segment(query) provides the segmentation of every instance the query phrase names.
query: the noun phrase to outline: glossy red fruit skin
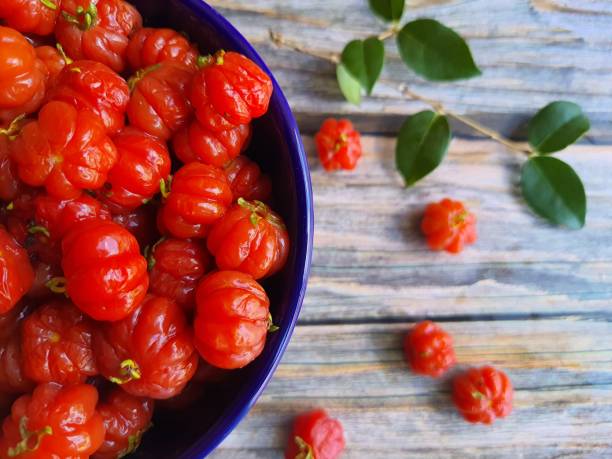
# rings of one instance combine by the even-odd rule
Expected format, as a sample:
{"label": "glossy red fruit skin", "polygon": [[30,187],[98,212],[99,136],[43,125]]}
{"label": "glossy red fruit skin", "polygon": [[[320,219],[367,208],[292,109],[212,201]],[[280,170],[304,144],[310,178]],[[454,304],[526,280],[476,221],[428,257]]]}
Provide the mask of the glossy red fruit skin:
{"label": "glossy red fruit skin", "polygon": [[256,163],[245,156],[239,156],[224,166],[224,171],[235,200],[241,197],[249,201],[257,200],[263,202],[269,202],[272,196],[272,183],[269,177],[261,172],[261,170]]}
{"label": "glossy red fruit skin", "polygon": [[85,382],[88,377],[98,374],[92,344],[92,337],[95,326],[84,314],[68,302],[53,301],[43,305],[37,309],[24,320],[22,330],[21,345],[26,358],[24,362],[24,371],[27,376],[38,383],[54,382],[64,385],[71,385]]}
{"label": "glossy red fruit skin", "polygon": [[66,199],[78,197],[83,189],[97,190],[104,184],[109,170],[113,167],[117,159],[117,152],[99,119],[93,114],[87,111],[80,111],[63,102],[49,102],[40,111],[38,120],[25,125],[11,147],[11,156],[18,165],[19,178],[31,186],[45,186],[48,193],[54,197]]}
{"label": "glossy red fruit skin", "polygon": [[46,85],[46,94],[48,94],[50,90],[56,86],[59,78],[59,76],[66,65],[66,61],[57,48],[50,46],[39,46],[35,48],[36,54],[43,64],[46,70],[45,87]]}
{"label": "glossy red fruit skin", "polygon": [[87,110],[97,115],[103,123],[110,136],[116,134],[123,128],[125,121],[125,115],[130,97],[130,92],[127,82],[110,68],[102,63],[89,60],[81,60],[72,63],[62,70],[53,89],[49,92],[48,100],[62,101],[72,105],[80,111]]}
{"label": "glossy red fruit skin", "polygon": [[117,149],[119,157],[118,161],[108,175],[107,182],[100,193],[105,201],[113,204],[118,209],[128,212],[146,203],[156,194],[160,191],[160,182],[167,181],[170,174],[171,164],[170,154],[164,142],[136,128],[128,127],[112,138]]}
{"label": "glossy red fruit skin", "polygon": [[160,238],[160,234],[157,229],[156,222],[157,206],[150,203],[127,213],[114,214],[112,217],[113,221],[127,230],[136,238],[141,248],[153,245]]}
{"label": "glossy red fruit skin", "polygon": [[430,321],[424,321],[415,325],[412,329],[406,336],[404,342],[404,351],[408,362],[415,373],[436,378],[441,376],[456,363],[456,358],[453,346],[452,337],[436,324]]}
{"label": "glossy red fruit skin", "polygon": [[260,355],[264,348],[270,323],[269,300],[263,288],[249,275],[233,271],[219,271],[205,277],[200,283],[196,292],[195,344],[202,358],[211,365],[224,369],[236,369],[244,367]]}
{"label": "glossy red fruit skin", "polygon": [[46,194],[40,194],[34,199],[36,224],[47,229],[52,240],[61,240],[65,234],[67,234],[74,225],[87,220],[111,220],[111,215],[108,209],[100,202],[87,194],[83,193],[78,198],[64,200],[53,197]]}
{"label": "glossy red fruit skin", "polygon": [[[136,8],[123,0],[62,0],[61,14],[58,19],[55,31],[56,37],[65,50],[68,56],[76,60],[87,59],[102,63],[119,73],[126,69],[126,56],[129,37],[142,27],[142,19]],[[76,12],[79,6],[84,11],[80,14]]]}
{"label": "glossy red fruit skin", "polygon": [[174,239],[164,239],[153,247],[149,259],[150,273],[150,290],[153,294],[171,299],[188,311],[193,310],[195,303],[195,291],[199,281],[206,273],[211,263],[211,257],[201,242],[188,240]]}
{"label": "glossy red fruit skin", "polygon": [[177,132],[173,139],[173,145],[174,151],[178,158],[184,163],[199,162],[219,167],[223,167],[230,161],[244,151],[251,137],[251,130],[250,125],[240,125],[228,130],[216,132],[202,126],[197,120],[192,122],[188,128],[184,128]]}
{"label": "glossy red fruit skin", "polygon": [[453,385],[453,400],[457,408],[466,421],[474,423],[492,424],[496,419],[508,416],[512,412],[513,388],[510,380],[505,373],[489,366],[478,368],[471,368],[455,378]]}
{"label": "glossy red fruit skin", "polygon": [[39,301],[48,300],[54,297],[55,293],[51,291],[47,285],[52,279],[62,277],[63,273],[61,269],[61,251],[57,258],[58,259],[57,263],[51,263],[40,260],[36,260],[31,263],[34,270],[34,281],[32,286],[26,295],[28,299]]}
{"label": "glossy red fruit skin", "polygon": [[18,172],[16,163],[10,157],[9,141],[8,137],[4,135],[0,135],[0,200],[9,202],[16,198],[18,194],[22,191],[22,185],[18,177]]}
{"label": "glossy red fruit skin", "polygon": [[102,417],[106,432],[103,444],[93,455],[91,459],[116,459],[134,452],[139,446],[141,437],[150,426],[154,407],[154,402],[150,399],[133,396],[118,388],[113,390],[103,403],[99,404],[97,410]]}
{"label": "glossy red fruit skin", "polygon": [[133,35],[129,42],[127,50],[127,58],[130,68],[135,71],[166,61],[170,61],[178,63],[195,70],[198,54],[197,48],[193,45],[181,34],[175,30],[164,28],[142,28]]}
{"label": "glossy red fruit skin", "polygon": [[[0,441],[0,458],[5,459],[17,457],[21,459],[53,459],[57,458],[86,459],[100,447],[104,438],[104,427],[101,416],[95,410],[98,399],[97,391],[93,386],[84,384],[63,387],[55,383],[38,385],[31,395],[24,395],[14,402],[10,417],[5,419],[2,427],[3,435]],[[30,450],[19,446],[24,439],[20,430],[31,436]],[[9,452],[9,448],[17,448],[18,451]]]}
{"label": "glossy red fruit skin", "polygon": [[217,267],[222,270],[233,270],[243,272],[250,275],[256,280],[273,275],[283,268],[289,255],[289,236],[283,220],[267,206],[261,202],[239,199],[217,223],[212,228],[207,239],[207,248],[215,258]]}
{"label": "glossy red fruit skin", "polygon": [[118,322],[102,324],[95,336],[94,346],[97,351],[97,360],[101,373],[108,379],[119,384],[127,392],[135,396],[163,399],[171,398],[181,392],[197,369],[198,357],[193,344],[193,336],[182,309],[170,299],[149,295],[127,318]]}
{"label": "glossy red fruit skin", "polygon": [[41,105],[45,92],[45,68],[42,62],[37,57],[33,46],[17,31],[7,27],[0,26],[0,124],[9,123],[19,115],[31,113],[37,110]]}
{"label": "glossy red fruit skin", "polygon": [[[51,2],[44,2],[40,0],[3,0],[0,3],[0,20],[4,20],[5,25],[25,34],[35,34],[41,36],[51,35],[54,30],[56,21],[59,14],[59,7],[61,4],[61,0],[51,0]],[[49,7],[52,3],[56,8]]]}
{"label": "glossy red fruit skin", "polygon": [[32,308],[31,302],[25,300],[23,301],[6,313],[0,314],[0,342],[6,341],[12,337],[19,334],[20,325],[23,319],[31,312]]}
{"label": "glossy red fruit skin", "polygon": [[294,459],[310,457],[318,459],[335,459],[339,458],[345,447],[344,431],[342,425],[338,420],[330,418],[328,414],[322,409],[318,409],[302,414],[296,417],[285,454],[285,459]]}
{"label": "glossy red fruit skin", "polygon": [[201,124],[212,130],[227,129],[217,117],[221,117],[226,123],[235,126],[243,124],[248,124],[254,119],[262,116],[267,112],[273,89],[273,85],[269,76],[251,60],[236,52],[220,52],[211,57],[208,64],[203,66],[196,74],[191,86],[190,99],[193,106],[196,111],[196,115]]}
{"label": "glossy red fruit skin", "polygon": [[8,394],[22,394],[31,391],[34,387],[34,383],[24,374],[24,364],[25,360],[21,347],[21,334],[18,329],[14,334],[5,340],[0,342],[0,392]]}
{"label": "glossy red fruit skin", "polygon": [[210,226],[222,217],[233,200],[232,194],[223,171],[215,167],[198,163],[191,163],[184,166],[176,172],[172,184],[172,188],[158,216],[158,225],[162,233],[171,235],[177,238],[202,238],[206,236]]}
{"label": "glossy red fruit skin", "polygon": [[27,292],[33,284],[34,278],[34,273],[26,252],[4,228],[0,225],[0,314],[4,314],[11,310]]}
{"label": "glossy red fruit skin", "polygon": [[444,250],[450,253],[456,254],[461,252],[466,245],[475,243],[477,239],[476,222],[476,217],[466,209],[463,203],[446,198],[437,203],[431,203],[426,207],[424,216],[421,225],[422,232],[426,236],[429,247],[434,251]]}
{"label": "glossy red fruit skin", "polygon": [[169,140],[173,134],[188,124],[192,114],[192,109],[187,96],[187,88],[193,76],[193,70],[173,62],[163,62],[141,71],[142,75],[135,75],[130,83],[134,88],[127,109],[127,114],[130,124],[154,136],[164,140]]}
{"label": "glossy red fruit skin", "polygon": [[134,236],[116,223],[96,220],[79,223],[64,237],[62,244],[62,265],[67,283],[67,293],[76,306],[91,317],[99,321],[117,321],[126,318],[140,303],[145,297],[149,283],[146,260],[140,253],[140,248]]}
{"label": "glossy red fruit skin", "polygon": [[359,132],[355,130],[353,125],[349,120],[343,119],[338,120],[331,118],[325,120],[319,131],[315,136],[315,142],[320,160],[325,170],[332,171],[341,169],[350,170],[355,169],[362,155],[361,138]]}

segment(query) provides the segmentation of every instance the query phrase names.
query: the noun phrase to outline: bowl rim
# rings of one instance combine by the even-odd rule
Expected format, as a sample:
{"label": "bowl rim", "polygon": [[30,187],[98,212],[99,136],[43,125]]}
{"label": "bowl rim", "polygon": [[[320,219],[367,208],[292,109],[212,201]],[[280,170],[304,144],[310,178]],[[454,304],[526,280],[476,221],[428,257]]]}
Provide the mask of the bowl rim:
{"label": "bowl rim", "polygon": [[201,437],[179,456],[180,459],[190,459],[207,457],[221,443],[242,420],[254,405],[271,379],[286,349],[298,319],[305,293],[312,259],[313,245],[314,217],[312,187],[310,173],[305,150],[297,123],[292,113],[286,98],[273,74],[251,44],[233,25],[211,6],[201,0],[179,0],[195,15],[211,23],[224,40],[232,44],[233,48],[250,58],[269,74],[272,80],[274,89],[273,96],[273,103],[277,104],[281,115],[281,132],[288,145],[292,158],[298,204],[298,218],[307,223],[302,227],[298,227],[298,243],[295,247],[296,253],[296,280],[290,293],[290,304],[294,305],[294,311],[284,317],[279,334],[277,348],[272,357],[261,370],[252,385],[240,392],[238,397],[234,399],[226,411],[226,416],[220,419]]}

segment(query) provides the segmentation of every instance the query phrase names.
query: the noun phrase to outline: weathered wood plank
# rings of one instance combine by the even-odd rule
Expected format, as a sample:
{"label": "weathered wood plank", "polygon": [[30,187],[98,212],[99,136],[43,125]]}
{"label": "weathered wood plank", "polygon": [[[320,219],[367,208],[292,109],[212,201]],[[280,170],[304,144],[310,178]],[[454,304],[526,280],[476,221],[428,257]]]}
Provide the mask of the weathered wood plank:
{"label": "weathered wood plank", "polygon": [[392,43],[386,47],[390,58],[375,93],[358,108],[343,103],[335,82],[333,65],[319,59],[272,46],[268,31],[273,30],[311,50],[326,53],[338,53],[349,40],[384,30],[385,26],[370,13],[365,0],[209,0],[212,5],[218,7],[255,45],[278,78],[305,130],[314,131],[318,122],[317,113],[352,114],[362,127],[372,132],[395,132],[405,115],[419,109],[421,105],[401,99],[398,89],[401,83],[409,83],[413,89],[427,96],[440,99],[456,111],[469,114],[509,134],[521,133],[525,119],[540,107],[555,99],[571,99],[582,105],[593,120],[593,129],[587,140],[595,142],[612,141],[612,65],[609,57],[612,50],[612,3],[605,0],[496,0],[493,6],[490,0],[436,0],[408,0],[405,20],[418,17],[433,17],[456,29],[469,40],[477,61],[484,71],[482,78],[451,84],[430,84],[406,71]]}
{"label": "weathered wood plank", "polygon": [[[394,166],[394,140],[385,138],[364,137],[364,159],[355,172],[330,174],[323,171],[314,155],[311,138],[304,138],[310,157],[315,198],[315,252],[311,278],[301,319],[306,322],[435,316],[494,314],[607,313],[612,299],[612,248],[609,237],[612,232],[612,196],[609,190],[609,172],[612,168],[610,148],[579,146],[560,156],[576,168],[583,178],[589,197],[588,225],[582,231],[571,231],[552,227],[532,214],[521,200],[517,187],[521,159],[492,142],[460,140],[453,142],[449,156],[438,170],[413,189],[405,190]],[[429,252],[417,227],[425,204],[446,196],[464,200],[479,218],[479,241],[459,256]]]}
{"label": "weathered wood plank", "polygon": [[506,369],[516,389],[514,414],[491,427],[473,426],[461,421],[450,401],[450,377],[434,380],[415,376],[406,369],[401,350],[402,337],[410,324],[342,326],[299,326],[284,359],[273,380],[253,411],[212,457],[216,459],[243,458],[278,458],[285,444],[291,419],[298,412],[323,405],[344,422],[348,441],[347,458],[398,458],[403,457],[436,458],[467,457],[498,458],[611,457],[612,450],[612,323],[604,321],[562,320],[477,322],[446,323],[445,327],[453,334],[460,367],[489,363]]}

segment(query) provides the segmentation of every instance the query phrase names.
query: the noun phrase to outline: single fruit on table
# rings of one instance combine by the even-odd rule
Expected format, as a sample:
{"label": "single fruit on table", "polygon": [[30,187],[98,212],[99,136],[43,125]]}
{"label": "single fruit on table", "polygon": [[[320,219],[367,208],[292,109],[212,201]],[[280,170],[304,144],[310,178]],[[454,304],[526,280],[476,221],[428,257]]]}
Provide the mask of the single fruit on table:
{"label": "single fruit on table", "polygon": [[354,129],[353,125],[349,120],[343,119],[337,120],[329,117],[322,125],[319,131],[315,136],[315,142],[320,160],[325,170],[332,171],[341,169],[350,170],[355,169],[362,155],[361,138],[359,132]]}
{"label": "single fruit on table", "polygon": [[74,199],[61,199],[50,196],[46,194],[40,194],[34,198],[35,212],[35,222],[38,227],[46,229],[49,235],[52,240],[60,240],[78,223],[90,220],[111,220],[111,215],[107,208],[94,198],[84,193]]}
{"label": "single fruit on table", "polygon": [[51,35],[54,30],[57,18],[59,14],[59,5],[62,0],[3,0],[0,3],[0,20],[4,21],[5,25],[20,32],[29,34],[29,33],[41,36]]}
{"label": "single fruit on table", "polygon": [[22,394],[31,391],[34,387],[34,382],[28,378],[24,371],[24,352],[21,347],[21,333],[16,329],[14,334],[6,339],[0,341],[0,392],[6,394]]}
{"label": "single fruit on table", "polygon": [[478,368],[471,368],[462,374],[456,377],[453,383],[453,400],[457,408],[466,421],[473,423],[492,424],[496,419],[508,416],[512,412],[513,389],[510,379],[505,373],[489,366]]}
{"label": "single fruit on table", "polygon": [[187,96],[188,87],[193,77],[194,70],[174,62],[166,61],[139,71],[129,81],[132,93],[127,109],[127,114],[130,124],[154,136],[164,140],[169,140],[173,134],[188,124],[192,114],[192,109]]}
{"label": "single fruit on table", "polygon": [[92,336],[95,324],[70,303],[65,301],[57,301],[48,303],[40,307],[24,320],[21,340],[23,352],[27,357],[24,362],[24,371],[27,376],[38,383],[54,382],[64,385],[84,383],[88,377],[98,374],[92,344]]}
{"label": "single fruit on table", "polygon": [[434,377],[439,377],[443,374],[456,363],[456,359],[451,336],[436,324],[430,321],[426,321],[416,324],[406,336],[404,343],[404,349],[406,357],[413,371],[418,374]]}
{"label": "single fruit on table", "polygon": [[63,387],[55,382],[38,385],[31,395],[24,395],[13,403],[10,416],[5,419],[2,427],[3,435],[0,441],[0,459],[7,459],[16,457],[25,459],[46,458],[88,458],[102,445],[105,431],[101,416],[95,411],[99,395],[93,386],[84,384]]}
{"label": "single fruit on table", "polygon": [[60,75],[67,64],[66,59],[57,48],[45,45],[36,47],[35,50],[37,56],[43,64],[46,70],[45,86],[47,95],[57,84]]}
{"label": "single fruit on table", "polygon": [[265,345],[267,334],[272,324],[269,308],[269,300],[263,288],[249,275],[233,271],[219,271],[205,277],[200,283],[196,292],[195,345],[203,359],[210,364],[223,369],[235,369],[244,367],[260,355]]}
{"label": "single fruit on table", "polygon": [[78,197],[84,189],[94,190],[103,186],[109,171],[117,161],[117,152],[98,117],[91,112],[78,110],[72,106],[63,102],[49,102],[41,110],[37,121],[33,121],[25,125],[11,146],[11,155],[18,165],[19,178],[30,186],[45,186],[48,193],[54,197],[66,199]]}
{"label": "single fruit on table", "polygon": [[88,59],[105,64],[116,72],[122,72],[126,66],[126,60],[127,48],[130,36],[142,27],[142,19],[138,11],[126,1],[120,0],[62,0],[61,13],[58,19],[55,31],[56,37],[65,50],[68,56],[76,60]]}
{"label": "single fruit on table", "polygon": [[140,253],[140,248],[134,236],[114,222],[92,220],[77,224],[62,240],[62,265],[66,279],[66,289],[69,296],[76,306],[91,317],[99,321],[117,321],[125,318],[139,305],[146,295],[149,283],[146,260]]}
{"label": "single fruit on table", "polygon": [[154,402],[147,398],[135,397],[118,388],[113,390],[103,402],[99,404],[97,410],[102,418],[106,432],[103,443],[91,458],[96,459],[116,459],[127,455],[133,452],[138,448],[142,436],[151,425],[151,419],[153,414]]}
{"label": "single fruit on table", "polygon": [[476,224],[476,217],[466,209],[463,203],[446,198],[437,203],[431,203],[426,207],[425,212],[421,225],[422,232],[426,236],[428,245],[431,249],[436,251],[443,250],[455,254],[461,252],[466,245],[475,243],[477,239]]}
{"label": "single fruit on table", "polygon": [[190,99],[200,123],[205,127],[213,131],[226,130],[234,126],[249,124],[253,119],[261,117],[267,112],[273,88],[271,79],[257,64],[239,53],[221,51],[202,62],[202,67],[196,74],[191,86]]}
{"label": "single fruit on table", "polygon": [[200,280],[206,273],[211,263],[211,258],[201,241],[174,239],[165,239],[154,245],[149,256],[150,291],[159,296],[163,296],[171,299],[186,310],[193,310],[195,303],[195,290]]}
{"label": "single fruit on table", "polygon": [[87,110],[97,115],[110,135],[116,134],[123,128],[125,121],[125,115],[130,98],[130,92],[127,82],[110,68],[102,63],[89,60],[81,60],[68,64],[58,76],[55,85],[50,91],[47,99],[68,103],[80,111]]}
{"label": "single fruit on table", "polygon": [[219,167],[223,167],[230,161],[238,156],[247,147],[251,134],[251,129],[250,125],[240,125],[230,129],[221,131],[213,131],[203,126],[195,119],[189,127],[184,128],[177,132],[173,139],[173,146],[175,154],[183,163],[200,162]]}
{"label": "single fruit on table", "polygon": [[344,431],[342,425],[338,420],[330,418],[326,412],[320,408],[300,415],[295,419],[292,431],[285,454],[285,459],[335,459],[339,458],[345,447]]}
{"label": "single fruit on table", "polygon": [[232,203],[233,197],[226,178],[222,170],[211,166],[199,163],[191,163],[182,167],[174,176],[171,189],[158,215],[158,226],[163,234],[169,234],[177,238],[202,238],[206,236],[211,225],[221,218]]}
{"label": "single fruit on table", "polygon": [[164,142],[138,129],[132,127],[128,127],[112,138],[120,158],[115,165],[109,172],[107,181],[100,193],[105,201],[120,212],[128,212],[148,202],[153,196],[159,192],[161,182],[167,182],[171,167],[170,155]]}
{"label": "single fruit on table", "polygon": [[215,258],[217,266],[220,270],[233,270],[243,272],[250,275],[255,279],[259,279],[273,275],[285,266],[289,253],[289,237],[284,223],[281,218],[262,202],[256,201],[252,202],[239,198],[237,203],[232,206],[228,211],[212,228],[207,239],[208,249]]}
{"label": "single fruit on table", "polygon": [[97,360],[100,371],[110,381],[121,385],[122,389],[135,396],[163,399],[170,398],[180,393],[197,370],[198,357],[193,344],[193,336],[183,310],[170,299],[149,295],[128,317],[121,321],[101,325],[94,338],[94,347],[97,353]]}
{"label": "single fruit on table", "polygon": [[235,200],[241,197],[248,201],[257,201],[266,202],[270,200],[272,195],[272,183],[269,177],[262,173],[259,165],[247,157],[242,155],[237,157],[225,165],[224,170],[227,179],[230,185],[231,190]]}
{"label": "single fruit on table", "polygon": [[142,28],[133,35],[130,39],[127,50],[127,58],[129,66],[132,70],[139,70],[162,62],[169,61],[181,64],[186,67],[195,69],[198,57],[198,51],[195,45],[191,44],[184,36],[175,30],[163,28]]}
{"label": "single fruit on table", "polygon": [[0,283],[0,314],[4,314],[11,310],[17,303],[28,291],[32,285],[34,280],[34,273],[28,257],[27,253],[4,228],[0,225],[0,279],[3,279]]}
{"label": "single fruit on table", "polygon": [[45,80],[46,70],[41,60],[37,58],[34,47],[17,31],[7,27],[0,26],[0,125],[11,122],[18,116],[35,112],[40,106],[45,95]]}

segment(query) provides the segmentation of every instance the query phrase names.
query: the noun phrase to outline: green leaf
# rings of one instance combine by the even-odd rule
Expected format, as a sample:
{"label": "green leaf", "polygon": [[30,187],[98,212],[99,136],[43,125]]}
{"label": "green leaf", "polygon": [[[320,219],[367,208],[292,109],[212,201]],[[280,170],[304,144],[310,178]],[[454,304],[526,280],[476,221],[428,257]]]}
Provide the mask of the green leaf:
{"label": "green leaf", "polygon": [[418,181],[429,174],[439,166],[447,153],[451,137],[450,127],[447,118],[432,111],[423,111],[407,119],[401,127],[396,148],[396,164],[408,187],[413,185]]}
{"label": "green leaf", "polygon": [[543,154],[548,154],[560,151],[574,143],[590,129],[590,124],[589,120],[583,113],[581,107],[574,103],[563,101],[556,101],[541,109],[530,122],[528,133],[529,142],[536,151]]}
{"label": "green leaf", "polygon": [[339,86],[346,100],[355,105],[360,105],[361,101],[361,87],[360,83],[346,68],[341,62],[337,67],[337,78]]}
{"label": "green leaf", "polygon": [[369,0],[369,4],[372,11],[383,19],[389,22],[396,22],[400,20],[404,12],[405,0]]}
{"label": "green leaf", "polygon": [[342,53],[341,61],[347,71],[360,82],[361,87],[370,95],[381,73],[384,63],[385,51],[383,42],[376,37],[370,37],[364,41],[360,40],[354,40],[347,44]]}
{"label": "green leaf", "polygon": [[585,224],[587,203],[584,187],[580,178],[570,166],[562,161],[553,157],[537,156],[530,159],[523,165],[521,183],[523,195],[534,212],[547,219],[554,224],[565,226],[572,229],[581,229]]}
{"label": "green leaf", "polygon": [[434,81],[450,81],[471,78],[482,74],[475,63],[468,45],[455,31],[432,19],[419,19],[406,24],[399,33],[397,40],[401,56],[406,65],[422,77]]}

